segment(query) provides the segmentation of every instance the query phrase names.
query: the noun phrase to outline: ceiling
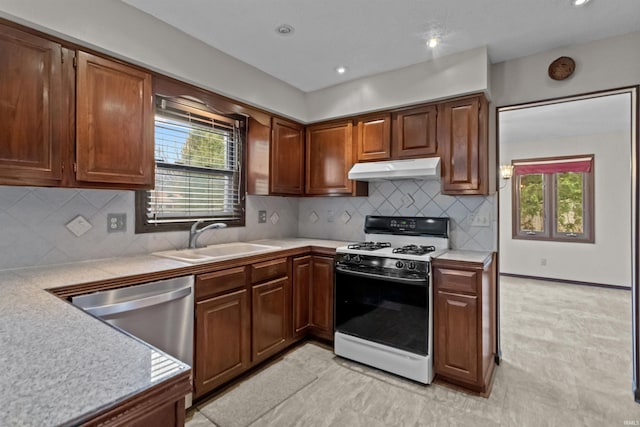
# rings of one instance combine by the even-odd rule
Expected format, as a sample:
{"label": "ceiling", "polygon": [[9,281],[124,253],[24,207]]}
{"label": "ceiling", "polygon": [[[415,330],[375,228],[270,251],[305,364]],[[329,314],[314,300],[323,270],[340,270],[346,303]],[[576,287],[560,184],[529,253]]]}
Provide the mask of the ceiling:
{"label": "ceiling", "polygon": [[[247,63],[305,92],[332,86],[342,82],[387,71],[482,46],[487,46],[491,62],[496,63],[558,47],[591,41],[640,30],[640,0],[592,0],[585,6],[578,8],[571,6],[568,0],[251,0],[121,0],[238,59]],[[294,32],[286,37],[278,34],[275,29],[282,24],[294,26]],[[432,50],[424,42],[432,37],[440,38],[440,44]],[[336,73],[336,66],[348,67],[342,76]]]}
{"label": "ceiling", "polygon": [[624,132],[628,133],[630,138],[631,122],[631,97],[630,93],[617,94],[537,106],[533,107],[508,110],[499,112],[499,136],[500,144],[514,144],[582,136],[589,135],[600,135]]}

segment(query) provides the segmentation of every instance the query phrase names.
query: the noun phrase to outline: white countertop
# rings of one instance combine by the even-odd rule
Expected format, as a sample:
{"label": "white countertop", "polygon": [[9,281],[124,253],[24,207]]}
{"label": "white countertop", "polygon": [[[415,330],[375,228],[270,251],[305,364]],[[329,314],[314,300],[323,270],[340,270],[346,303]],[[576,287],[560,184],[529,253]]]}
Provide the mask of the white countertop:
{"label": "white countertop", "polygon": [[[0,271],[0,379],[0,425],[42,426],[73,422],[112,406],[123,400],[188,369],[187,365],[174,360],[176,369],[170,376],[156,378],[152,371],[151,358],[157,352],[149,346],[124,334],[49,293],[45,289],[188,267],[193,264],[152,256],[136,256]],[[311,246],[335,249],[346,242],[326,240],[293,238],[289,239],[269,239],[252,242],[290,249]]]}
{"label": "white countertop", "polygon": [[476,263],[480,263],[486,266],[491,261],[492,253],[493,252],[485,251],[453,250],[449,250],[434,258],[442,260],[448,260],[466,262]]}

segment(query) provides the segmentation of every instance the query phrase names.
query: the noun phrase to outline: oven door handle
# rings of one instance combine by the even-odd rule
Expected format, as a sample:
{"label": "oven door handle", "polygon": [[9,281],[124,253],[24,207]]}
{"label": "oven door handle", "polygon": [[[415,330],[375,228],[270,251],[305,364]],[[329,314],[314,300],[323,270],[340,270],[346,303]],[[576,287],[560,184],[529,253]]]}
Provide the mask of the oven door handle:
{"label": "oven door handle", "polygon": [[361,277],[374,278],[379,280],[383,280],[395,282],[404,284],[408,284],[418,286],[428,286],[428,280],[426,277],[417,279],[409,278],[401,278],[386,276],[382,276],[378,274],[356,271],[344,269],[340,267],[336,267],[336,274],[341,273],[347,275],[357,276]]}

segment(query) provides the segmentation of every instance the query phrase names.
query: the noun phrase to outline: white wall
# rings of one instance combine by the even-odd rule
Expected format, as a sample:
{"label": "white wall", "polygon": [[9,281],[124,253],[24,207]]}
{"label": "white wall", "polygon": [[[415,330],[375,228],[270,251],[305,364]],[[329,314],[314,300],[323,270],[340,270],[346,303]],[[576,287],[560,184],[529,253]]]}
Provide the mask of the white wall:
{"label": "white wall", "polygon": [[352,115],[364,112],[391,108],[478,92],[488,92],[489,82],[487,49],[483,47],[409,66],[404,68],[355,80],[306,94],[306,101],[309,121],[317,121],[336,117]]}
{"label": "white wall", "polygon": [[307,116],[303,92],[180,31],[147,14],[118,0],[103,1],[89,0],[3,0],[0,4],[0,17],[26,25],[128,61],[192,83],[238,100],[296,119],[303,119]]}
{"label": "white wall", "polygon": [[[631,287],[631,146],[630,131],[622,133],[571,137],[511,143],[501,140],[501,162],[508,163],[515,159],[582,154],[594,154],[595,198],[595,244],[535,241],[512,239],[512,180],[506,182],[506,187],[500,190],[500,249],[501,271],[507,273]],[[546,259],[546,266],[541,266],[541,259]]]}
{"label": "white wall", "polygon": [[[640,31],[625,35],[585,44],[561,48],[493,65],[491,72],[491,88],[493,100],[490,119],[490,140],[494,140],[496,134],[495,107],[526,103],[640,84]],[[509,246],[511,231],[507,226],[510,214],[505,214],[504,209],[508,201],[508,188],[499,191],[500,205],[500,252],[501,270],[505,272],[538,276],[553,277],[548,266],[546,270],[541,271],[539,255],[532,260],[536,265],[512,264],[527,255]],[[574,264],[573,272],[569,278],[565,274],[559,278],[624,285],[629,286],[629,264],[622,265],[616,263],[614,268],[602,262],[583,262]],[[565,81],[554,81],[547,77],[547,66],[559,56],[570,56],[576,61],[576,69],[575,74]],[[578,246],[574,244],[562,252],[567,252],[577,257],[589,249],[586,245]],[[611,187],[607,187],[599,192],[595,197],[605,197],[619,188],[617,183]],[[632,256],[627,252],[622,252],[616,247],[609,247],[613,251],[630,260]],[[500,143],[500,163],[505,163],[504,148]],[[604,229],[596,230],[596,238],[601,239]],[[548,153],[537,150],[535,156],[546,156]],[[625,171],[629,162],[624,161],[619,167]],[[548,263],[554,264],[552,253],[548,253]],[[630,238],[624,239],[623,245],[629,245]]]}
{"label": "white wall", "polygon": [[[596,91],[640,84],[640,31],[589,43],[550,50],[545,52],[493,65],[491,71],[491,83],[492,99],[495,106],[505,106],[567,96]],[[547,70],[550,63],[560,56],[570,56],[576,61],[576,70],[571,77],[563,81],[554,81],[548,77]]]}

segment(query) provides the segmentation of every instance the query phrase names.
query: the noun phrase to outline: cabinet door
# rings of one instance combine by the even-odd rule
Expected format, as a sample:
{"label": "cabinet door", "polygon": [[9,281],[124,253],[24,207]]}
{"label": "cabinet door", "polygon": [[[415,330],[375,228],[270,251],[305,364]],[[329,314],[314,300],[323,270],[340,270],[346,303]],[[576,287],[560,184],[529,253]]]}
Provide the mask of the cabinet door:
{"label": "cabinet door", "polygon": [[352,193],[353,183],[348,178],[348,172],[353,164],[352,122],[344,122],[311,126],[307,127],[306,144],[306,193],[313,195],[348,194]]}
{"label": "cabinet door", "polygon": [[313,334],[326,339],[332,340],[334,331],[333,306],[334,282],[334,261],[331,257],[312,256],[311,285],[311,318],[310,320]]}
{"label": "cabinet door", "polygon": [[270,165],[270,149],[271,131],[270,118],[268,125],[262,123],[252,117],[248,117],[248,122],[247,145],[247,169],[246,167],[247,191],[247,195],[269,195],[269,183],[270,177],[269,173]]}
{"label": "cabinet door", "polygon": [[391,116],[387,113],[379,113],[381,114],[370,115],[360,118],[357,123],[357,161],[387,160],[391,158]]}
{"label": "cabinet door", "polygon": [[434,323],[435,337],[434,360],[436,374],[474,384],[481,380],[478,367],[478,329],[477,316],[478,312],[477,301],[478,297],[474,296],[437,291],[436,295]]}
{"label": "cabinet door", "polygon": [[290,336],[289,330],[290,326],[290,284],[288,276],[265,283],[253,286],[252,294],[253,332],[252,343],[254,364],[276,353],[285,347]]}
{"label": "cabinet door", "polygon": [[303,195],[304,191],[304,128],[298,124],[280,119],[274,118],[272,124],[271,165],[270,171],[271,183],[270,190],[272,194]]}
{"label": "cabinet door", "polygon": [[62,46],[58,44],[12,28],[0,25],[0,97],[0,184],[15,185],[56,185],[62,180],[62,163],[63,143],[70,121],[65,114],[63,96]]}
{"label": "cabinet door", "polygon": [[243,289],[196,303],[195,360],[194,382],[195,396],[198,397],[236,376],[249,367],[250,363],[250,318],[248,289]]}
{"label": "cabinet door", "polygon": [[400,159],[404,158],[427,157],[438,155],[437,135],[436,131],[437,115],[437,109],[435,105],[428,105],[423,107],[401,111],[394,114],[394,123],[395,129],[392,154],[394,158]]}
{"label": "cabinet door", "polygon": [[150,74],[120,63],[78,51],[77,70],[77,105],[76,134],[77,180],[98,183],[131,184],[140,187],[152,188],[154,184],[154,161],[153,108],[151,78]]}
{"label": "cabinet door", "polygon": [[446,103],[440,105],[440,111],[438,125],[439,140],[443,147],[442,165],[443,177],[442,188],[444,194],[487,194],[488,188],[487,142],[486,127],[486,101],[481,97],[475,97]]}
{"label": "cabinet door", "polygon": [[310,325],[311,294],[310,291],[312,277],[311,256],[293,258],[292,286],[293,300],[293,331],[294,337],[299,337],[305,334]]}

